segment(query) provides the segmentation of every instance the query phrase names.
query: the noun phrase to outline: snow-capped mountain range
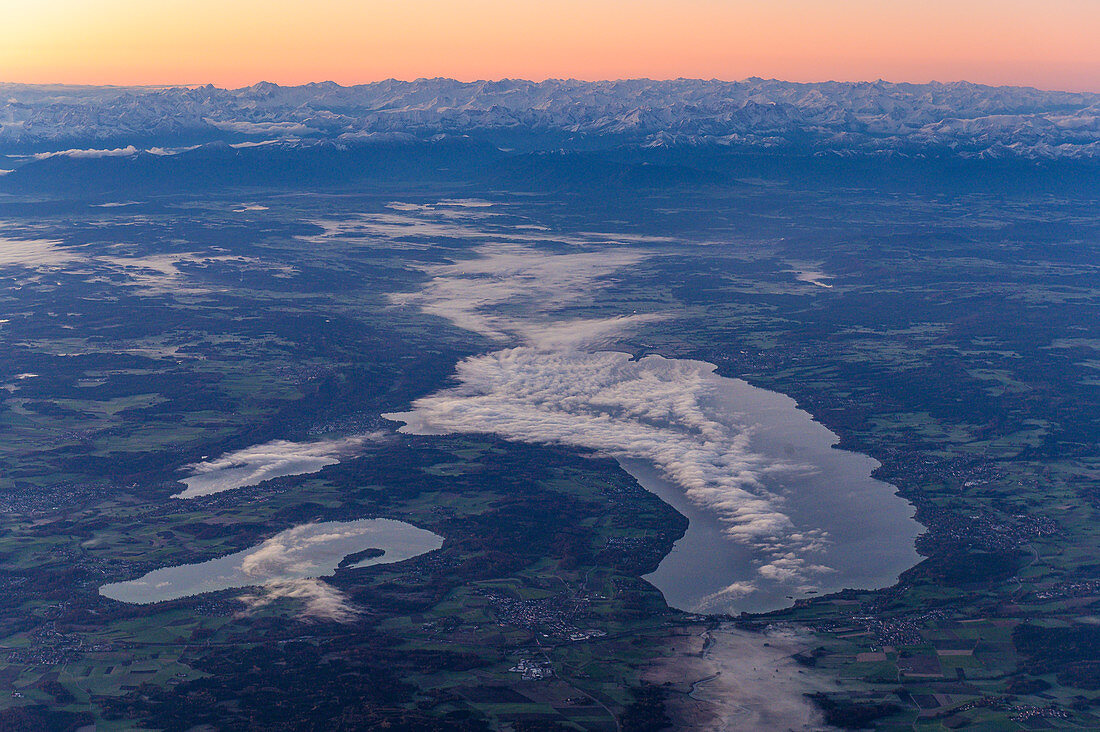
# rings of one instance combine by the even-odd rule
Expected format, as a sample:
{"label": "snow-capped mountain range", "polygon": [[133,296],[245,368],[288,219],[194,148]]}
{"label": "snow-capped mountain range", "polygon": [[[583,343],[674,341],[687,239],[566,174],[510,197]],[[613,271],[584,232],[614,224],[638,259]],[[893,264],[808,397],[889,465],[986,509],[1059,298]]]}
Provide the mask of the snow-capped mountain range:
{"label": "snow-capped mountain range", "polygon": [[391,80],[345,88],[330,81],[286,88],[269,82],[233,90],[212,87],[88,87],[0,84],[0,147],[11,150],[92,155],[96,146],[113,154],[126,154],[130,143],[154,149],[219,140],[237,144],[269,143],[308,144],[321,139],[346,144],[429,138],[438,135],[478,135],[502,146],[519,137],[536,147],[721,145],[735,148],[793,150],[823,154],[959,155],[974,157],[1100,158],[1100,94],[1043,91],[1031,88],[986,86],[969,83],[796,83],[759,79],[731,82],[713,80],[531,81],[516,80],[463,82],[447,79],[426,79],[409,82]]}

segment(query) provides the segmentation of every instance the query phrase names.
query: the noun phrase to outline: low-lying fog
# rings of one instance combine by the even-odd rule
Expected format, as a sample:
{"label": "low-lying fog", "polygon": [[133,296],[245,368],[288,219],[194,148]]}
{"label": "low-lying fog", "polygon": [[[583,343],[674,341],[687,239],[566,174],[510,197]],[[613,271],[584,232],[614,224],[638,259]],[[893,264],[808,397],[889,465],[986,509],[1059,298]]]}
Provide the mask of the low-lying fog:
{"label": "low-lying fog", "polygon": [[457,365],[454,386],[414,401],[411,411],[384,416],[407,423],[402,431],[429,434],[454,432],[493,433],[516,441],[570,445],[614,456],[633,476],[690,518],[688,534],[649,578],[675,607],[713,612],[763,611],[791,604],[792,598],[850,587],[870,588],[891,585],[902,571],[919,561],[912,545],[920,530],[910,505],[895,495],[895,488],[869,477],[877,463],[866,456],[832,449],[838,439],[785,396],[714,375],[714,365],[653,355],[637,360],[608,348],[624,330],[673,314],[654,313],[583,319],[561,317],[561,309],[582,303],[612,275],[644,261],[652,253],[635,242],[628,246],[559,240],[546,233],[546,245],[537,249],[527,241],[491,243],[476,249],[477,258],[424,267],[431,277],[420,291],[393,296],[396,303],[415,306],[503,344],[501,349],[466,359]]}

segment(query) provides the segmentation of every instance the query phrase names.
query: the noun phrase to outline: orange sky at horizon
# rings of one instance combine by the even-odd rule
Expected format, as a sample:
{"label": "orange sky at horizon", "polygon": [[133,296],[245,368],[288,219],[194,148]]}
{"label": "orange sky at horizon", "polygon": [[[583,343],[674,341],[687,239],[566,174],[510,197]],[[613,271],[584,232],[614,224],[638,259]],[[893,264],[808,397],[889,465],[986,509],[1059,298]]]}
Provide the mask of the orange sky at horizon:
{"label": "orange sky at horizon", "polygon": [[537,3],[526,0],[468,0],[461,4],[436,0],[318,0],[308,3],[279,0],[40,0],[30,3],[0,0],[4,5],[0,39],[0,81],[36,83],[151,84],[211,83],[233,88],[264,80],[290,84],[327,80],[348,84],[388,78],[451,77],[466,80],[485,78],[744,78],[757,75],[799,81],[839,80],[946,81],[959,80],[1100,92],[1100,0],[925,0],[921,3],[884,0],[773,0],[769,3],[710,0],[562,0]]}

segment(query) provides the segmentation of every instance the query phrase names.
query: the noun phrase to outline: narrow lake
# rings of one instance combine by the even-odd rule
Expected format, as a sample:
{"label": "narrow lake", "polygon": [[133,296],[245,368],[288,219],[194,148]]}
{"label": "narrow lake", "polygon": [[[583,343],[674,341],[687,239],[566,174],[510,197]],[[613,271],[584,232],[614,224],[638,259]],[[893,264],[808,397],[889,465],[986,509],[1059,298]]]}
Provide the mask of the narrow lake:
{"label": "narrow lake", "polygon": [[440,548],[443,544],[443,537],[404,522],[388,519],[365,519],[356,521],[313,523],[297,526],[282,532],[250,549],[197,564],[182,565],[155,570],[137,579],[105,585],[98,590],[102,596],[127,603],[147,604],[233,588],[243,588],[290,580],[331,576],[345,557],[371,549],[382,550],[382,554],[364,558],[347,566],[355,568],[400,562]]}
{"label": "narrow lake", "polygon": [[339,463],[343,457],[356,453],[366,444],[379,438],[379,433],[370,433],[335,439],[295,442],[280,439],[255,445],[184,467],[190,474],[180,480],[187,488],[171,497],[179,499],[191,499],[258,484],[275,478],[315,473],[330,465]]}

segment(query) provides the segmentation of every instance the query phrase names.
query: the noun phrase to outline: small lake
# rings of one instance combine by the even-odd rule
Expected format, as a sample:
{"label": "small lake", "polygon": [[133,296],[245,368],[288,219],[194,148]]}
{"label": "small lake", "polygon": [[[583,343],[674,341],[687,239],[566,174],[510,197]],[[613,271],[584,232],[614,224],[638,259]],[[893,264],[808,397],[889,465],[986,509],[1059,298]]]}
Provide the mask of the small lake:
{"label": "small lake", "polygon": [[98,590],[104,597],[128,603],[147,604],[229,589],[250,587],[289,580],[332,576],[344,558],[374,549],[384,553],[344,565],[350,569],[400,562],[440,548],[444,541],[442,537],[404,522],[388,519],[365,519],[348,522],[329,522],[305,524],[283,531],[253,548],[197,564],[182,565],[155,570],[137,579],[105,585]]}
{"label": "small lake", "polygon": [[379,438],[380,432],[337,439],[297,442],[277,440],[251,446],[212,459],[186,466],[191,474],[180,480],[187,488],[171,497],[181,499],[192,499],[238,488],[253,486],[274,478],[315,473],[330,465],[338,464],[343,457],[360,451],[363,445]]}

